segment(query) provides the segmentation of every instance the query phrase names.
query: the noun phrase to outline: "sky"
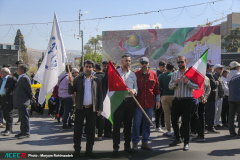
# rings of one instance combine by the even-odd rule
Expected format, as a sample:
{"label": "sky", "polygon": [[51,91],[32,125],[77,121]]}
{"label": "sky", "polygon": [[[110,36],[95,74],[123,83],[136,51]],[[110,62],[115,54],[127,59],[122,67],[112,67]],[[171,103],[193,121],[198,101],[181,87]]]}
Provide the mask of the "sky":
{"label": "sky", "polygon": [[[81,41],[78,37],[79,31],[79,22],[77,21],[79,16],[79,10],[81,10],[81,19],[86,21],[81,21],[80,29],[83,30],[84,40],[84,44],[92,37],[102,34],[102,31],[141,29],[146,29],[158,27],[161,28],[170,28],[193,27],[204,24],[208,21],[213,21],[220,18],[225,17],[233,12],[240,12],[240,0],[223,0],[214,3],[176,9],[171,8],[175,8],[215,1],[213,0],[130,0],[122,0],[120,1],[110,0],[32,0],[0,0],[0,43],[14,43],[14,39],[16,35],[17,29],[20,29],[24,37],[25,47],[42,50],[46,50],[47,48],[52,28],[52,23],[42,24],[30,24],[28,23],[41,23],[52,22],[54,17],[54,13],[56,13],[61,31],[65,48],[69,50],[81,50]],[[173,9],[155,13],[143,14],[132,16],[113,18],[108,18],[104,19],[87,21],[86,19],[90,19],[123,15],[153,11],[165,10],[165,9]],[[29,25],[5,25],[7,24],[29,24]],[[219,24],[222,20],[213,24]],[[72,22],[60,22],[62,21],[74,21]]]}

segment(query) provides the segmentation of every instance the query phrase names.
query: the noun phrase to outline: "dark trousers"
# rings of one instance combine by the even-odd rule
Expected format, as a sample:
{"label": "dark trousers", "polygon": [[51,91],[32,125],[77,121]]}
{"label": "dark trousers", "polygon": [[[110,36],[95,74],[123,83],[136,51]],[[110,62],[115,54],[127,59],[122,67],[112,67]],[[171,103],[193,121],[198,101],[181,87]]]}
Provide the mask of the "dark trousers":
{"label": "dark trousers", "polygon": [[107,119],[105,118],[104,132],[104,136],[107,136],[112,134],[112,126],[111,122]]}
{"label": "dark trousers", "polygon": [[102,137],[104,128],[105,120],[106,119],[102,116],[97,116],[97,113],[96,116],[96,127],[98,130],[98,137]]}
{"label": "dark trousers", "polygon": [[1,105],[0,108],[0,124],[3,123],[3,111]]}
{"label": "dark trousers", "polygon": [[160,121],[161,119],[161,125],[162,127],[165,126],[164,113],[162,107],[162,105],[159,109],[155,109],[155,120],[156,128],[159,128],[160,126],[159,120]]}
{"label": "dark trousers", "polygon": [[86,125],[87,139],[86,148],[86,152],[92,152],[93,147],[94,143],[95,135],[95,119],[96,113],[93,112],[93,108],[92,107],[90,108],[85,108],[81,110],[80,109],[76,109],[75,115],[74,130],[74,137],[73,139],[74,143],[74,147],[75,151],[81,151],[81,140],[83,132],[84,119],[86,118]]}
{"label": "dark trousers", "polygon": [[[3,116],[6,122],[6,129],[4,130],[12,132],[13,118],[14,113],[14,109],[12,103],[8,103],[8,102],[5,96],[0,96],[0,104],[2,107],[3,112]],[[12,101],[12,97],[10,100]]]}
{"label": "dark trousers", "polygon": [[22,134],[25,135],[29,135],[30,133],[30,124],[28,110],[28,106],[19,106],[18,110],[20,122],[21,122],[20,129]]}
{"label": "dark trousers", "polygon": [[[194,107],[193,110],[191,122],[191,131],[194,132],[198,133],[198,136],[202,137],[203,139],[204,137],[204,122],[203,122],[205,118],[203,120],[203,116],[206,116],[204,115],[203,114],[203,104],[205,108],[205,105],[202,103],[200,103]],[[204,113],[205,115],[205,112]]]}
{"label": "dark trousers", "polygon": [[228,96],[226,96],[223,98],[222,111],[221,116],[222,124],[228,124],[228,113],[229,109]]}
{"label": "dark trousers", "polygon": [[[228,126],[230,134],[232,134],[236,133],[234,125],[234,121],[236,113],[237,111],[238,113],[238,117],[240,117],[240,101],[236,102],[229,102],[229,107]],[[238,135],[240,135],[240,118],[238,118]]]}
{"label": "dark trousers", "polygon": [[122,122],[123,122],[124,126],[124,135],[125,141],[124,146],[125,148],[129,148],[130,146],[131,138],[131,134],[132,120],[134,115],[135,107],[135,101],[132,99],[134,98],[127,98],[127,100],[124,100],[114,113],[113,122],[113,148],[115,149],[119,149],[120,139],[120,130]]}
{"label": "dark trousers", "polygon": [[208,130],[212,130],[214,125],[215,113],[215,101],[207,101],[206,105],[205,106],[206,124],[208,126]]}
{"label": "dark trousers", "polygon": [[191,114],[193,103],[193,98],[179,99],[175,98],[172,103],[172,107],[171,114],[172,125],[174,132],[175,137],[178,141],[180,138],[179,128],[178,121],[180,116],[182,117],[181,134],[181,135],[184,139],[184,144],[188,144],[189,142],[189,134]]}

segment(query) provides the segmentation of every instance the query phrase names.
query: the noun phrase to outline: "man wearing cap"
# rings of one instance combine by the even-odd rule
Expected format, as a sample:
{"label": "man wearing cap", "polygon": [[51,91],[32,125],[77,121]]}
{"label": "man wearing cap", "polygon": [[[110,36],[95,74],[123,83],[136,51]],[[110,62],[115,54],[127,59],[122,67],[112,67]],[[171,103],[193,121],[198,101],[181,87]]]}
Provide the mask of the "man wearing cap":
{"label": "man wearing cap", "polygon": [[[140,104],[150,119],[151,120],[152,118],[153,108],[156,104],[156,109],[160,109],[160,95],[158,78],[156,73],[155,72],[148,69],[149,64],[149,60],[147,57],[144,57],[140,58],[140,65],[141,69],[135,72],[137,78],[138,92],[137,99]],[[133,122],[132,135],[133,148],[136,152],[138,149],[138,143],[140,140],[139,135],[140,137],[140,129],[141,121],[143,121],[142,130],[142,144],[141,148],[147,150],[151,151],[153,150],[149,145],[148,143],[150,134],[150,128],[151,124],[147,118],[139,107],[140,106],[136,106]]]}
{"label": "man wearing cap", "polygon": [[224,67],[222,65],[218,64],[214,65],[215,74],[213,75],[216,81],[218,81],[216,96],[215,112],[215,116],[214,125],[216,129],[218,129],[222,126],[220,124],[220,120],[222,109],[222,105],[224,93],[224,83],[221,77],[223,70]]}
{"label": "man wearing cap", "polygon": [[230,72],[227,76],[227,82],[229,83],[231,79],[234,75],[240,74],[240,64],[238,62],[234,61],[233,61],[229,64],[230,70]]}
{"label": "man wearing cap", "polygon": [[214,126],[215,109],[216,97],[216,89],[219,83],[214,78],[212,74],[213,70],[213,65],[207,63],[207,68],[206,75],[209,79],[210,81],[211,91],[209,96],[207,100],[207,102],[205,106],[205,110],[207,130],[208,130],[207,133],[214,133],[212,134],[220,133],[216,131],[213,126]]}
{"label": "man wearing cap", "polygon": [[170,90],[174,90],[174,94],[175,98],[172,103],[172,108],[171,115],[172,125],[174,132],[175,139],[171,144],[170,142],[169,146],[175,146],[180,143],[181,143],[180,136],[179,128],[178,123],[180,115],[182,118],[181,135],[184,139],[184,145],[183,150],[188,152],[189,148],[189,136],[190,130],[189,132],[190,126],[190,121],[191,113],[193,106],[193,100],[194,102],[193,95],[193,89],[198,90],[199,86],[191,81],[184,75],[185,73],[188,69],[186,65],[187,61],[185,56],[178,56],[177,62],[178,64],[179,70],[175,71],[171,77],[171,79],[169,83],[169,88]]}
{"label": "man wearing cap", "polygon": [[13,90],[17,81],[15,77],[10,76],[11,72],[10,71],[7,67],[5,67],[1,69],[1,76],[2,78],[0,82],[0,104],[2,108],[3,112],[3,116],[6,122],[6,127],[5,131],[1,132],[3,135],[4,136],[9,136],[12,132],[13,116],[14,112],[13,103]]}
{"label": "man wearing cap", "polygon": [[73,153],[74,158],[79,158],[80,156],[81,146],[81,142],[83,130],[83,125],[85,117],[86,119],[86,127],[87,137],[86,150],[85,155],[90,158],[94,158],[93,152],[93,148],[95,136],[95,121],[96,113],[99,117],[100,116],[103,108],[102,89],[102,87],[98,78],[92,74],[94,66],[94,62],[90,60],[86,60],[84,63],[84,73],[81,73],[78,77],[73,80],[72,76],[69,76],[68,93],[72,95],[75,91],[76,93],[76,107],[74,127],[74,155]]}
{"label": "man wearing cap", "polygon": [[135,107],[135,102],[132,96],[133,96],[138,93],[137,80],[136,75],[130,69],[131,62],[131,58],[129,54],[126,54],[122,56],[121,64],[121,68],[117,69],[119,73],[123,80],[130,90],[128,94],[126,96],[123,101],[114,113],[113,128],[113,149],[114,149],[113,153],[116,157],[118,154],[119,147],[120,141],[120,129],[122,125],[122,122],[124,125],[124,139],[125,141],[124,146],[124,150],[125,152],[134,153],[134,152],[131,148],[131,136],[132,120],[134,115]]}

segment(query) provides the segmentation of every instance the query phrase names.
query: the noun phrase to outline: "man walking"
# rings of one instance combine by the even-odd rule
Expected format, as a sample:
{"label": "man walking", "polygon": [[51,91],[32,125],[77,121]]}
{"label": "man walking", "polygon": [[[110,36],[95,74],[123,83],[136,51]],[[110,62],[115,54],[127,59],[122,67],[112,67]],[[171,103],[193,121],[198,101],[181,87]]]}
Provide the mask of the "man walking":
{"label": "man walking", "polygon": [[14,136],[18,138],[18,139],[29,138],[30,136],[30,124],[29,120],[28,107],[30,104],[30,100],[35,100],[34,96],[32,92],[31,83],[30,79],[26,74],[26,73],[28,69],[26,65],[24,64],[19,64],[18,69],[17,67],[17,72],[19,76],[17,82],[16,86],[13,93],[13,105],[18,108],[18,111],[21,124],[20,127],[21,132],[18,134]]}
{"label": "man walking", "polygon": [[124,137],[125,141],[124,146],[124,151],[131,153],[135,153],[134,152],[131,148],[130,144],[131,140],[131,135],[132,121],[134,114],[135,108],[135,104],[134,100],[132,96],[136,95],[138,90],[137,85],[137,79],[135,74],[130,69],[131,59],[130,55],[126,54],[122,56],[121,64],[121,68],[117,69],[117,70],[125,83],[128,87],[130,89],[129,94],[127,94],[124,100],[116,110],[114,113],[113,128],[113,149],[114,149],[113,153],[116,157],[118,154],[119,147],[120,141],[120,129],[123,121],[124,127]]}
{"label": "man walking", "polygon": [[9,69],[5,67],[1,69],[1,74],[2,80],[0,80],[0,105],[2,106],[3,114],[4,118],[6,122],[6,127],[5,131],[1,132],[3,135],[4,136],[8,136],[12,133],[13,117],[14,112],[13,103],[13,90],[17,81],[15,77],[10,76],[11,73]]}
{"label": "man walking", "polygon": [[218,83],[216,95],[215,113],[215,118],[214,123],[215,129],[220,129],[221,125],[220,124],[220,119],[222,111],[222,107],[224,91],[224,85],[223,81],[221,77],[223,70],[223,66],[219,64],[217,64],[214,66],[215,74],[213,76]]}
{"label": "man walking", "polygon": [[[153,109],[154,105],[156,105],[156,109],[160,109],[160,95],[158,79],[156,73],[148,69],[149,64],[149,60],[147,57],[144,57],[140,58],[140,65],[141,69],[135,72],[137,78],[138,92],[137,99],[140,104],[150,119],[151,121],[152,117]],[[141,148],[147,150],[151,151],[153,150],[149,145],[148,143],[150,134],[150,128],[151,124],[147,118],[143,113],[141,109],[137,107],[135,111],[133,122],[132,134],[133,150],[137,151],[138,149],[138,142],[141,140],[139,139],[140,133],[140,126],[142,121],[143,121],[142,130],[142,144]]]}
{"label": "man walking", "polygon": [[68,90],[69,76],[68,74],[69,70],[72,71],[72,67],[73,66],[69,65],[69,69],[67,65],[66,64],[65,70],[66,72],[62,74],[58,77],[58,91],[59,101],[60,107],[63,107],[63,124],[62,128],[65,129],[70,129],[72,126],[70,118],[71,112],[73,105],[73,99],[71,94],[69,94]]}
{"label": "man walking", "polygon": [[184,74],[188,69],[186,66],[187,62],[185,56],[179,56],[177,61],[179,69],[179,70],[175,71],[173,74],[169,83],[169,89],[174,89],[174,93],[175,99],[173,100],[172,107],[172,111],[171,116],[172,114],[171,120],[172,118],[172,124],[174,132],[175,139],[172,143],[168,144],[171,146],[175,146],[180,143],[181,143],[179,131],[178,121],[180,116],[182,117],[182,127],[181,125],[182,131],[181,135],[184,139],[184,145],[183,150],[185,151],[189,150],[189,131],[191,112],[193,105],[193,89],[197,90],[199,87],[198,85],[190,81]]}
{"label": "man walking", "polygon": [[76,77],[73,82],[73,80],[72,76],[69,77],[69,81],[68,90],[69,94],[74,94],[72,93],[76,92],[76,109],[74,127],[74,155],[73,153],[74,158],[78,158],[80,157],[81,145],[81,141],[83,130],[83,126],[84,120],[86,117],[86,127],[87,137],[86,150],[85,155],[88,157],[92,158],[93,156],[93,151],[92,153],[94,143],[95,135],[95,121],[96,111],[98,116],[100,116],[103,108],[102,89],[102,87],[98,78],[97,77],[92,75],[93,70],[94,66],[94,62],[90,60],[86,60],[84,63],[84,73],[80,73],[78,77]]}

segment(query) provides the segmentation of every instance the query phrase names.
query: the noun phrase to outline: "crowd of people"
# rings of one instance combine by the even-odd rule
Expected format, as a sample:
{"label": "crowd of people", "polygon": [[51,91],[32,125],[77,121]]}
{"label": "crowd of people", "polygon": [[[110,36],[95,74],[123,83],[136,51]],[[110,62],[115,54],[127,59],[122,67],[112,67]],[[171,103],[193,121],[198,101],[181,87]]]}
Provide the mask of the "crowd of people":
{"label": "crowd of people", "polygon": [[[159,61],[159,70],[155,72],[149,69],[149,60],[146,56],[139,59],[139,63],[140,69],[133,72],[130,67],[131,63],[131,55],[125,54],[121,60],[121,66],[115,67],[129,89],[129,92],[113,114],[113,124],[101,115],[103,110],[103,102],[108,92],[108,61],[96,64],[90,60],[84,61],[84,67],[79,70],[70,65],[65,67],[65,72],[58,77],[58,82],[54,89],[52,96],[48,101],[49,111],[49,115],[57,118],[59,122],[62,116],[62,129],[71,129],[74,125],[74,134],[73,138],[74,146],[74,157],[80,157],[82,136],[87,138],[85,155],[89,157],[93,156],[93,147],[97,128],[97,140],[101,141],[105,138],[113,138],[113,154],[118,155],[120,140],[120,130],[123,126],[124,140],[124,151],[134,154],[139,150],[138,142],[142,141],[141,148],[150,151],[154,150],[149,144],[151,123],[149,121],[155,116],[156,131],[161,133],[167,137],[172,137],[172,141],[168,146],[175,146],[183,142],[183,150],[188,152],[189,148],[190,135],[196,135],[190,140],[198,142],[202,142],[206,141],[205,134],[219,134],[219,130],[225,128],[229,129],[230,136],[240,138],[240,130],[236,132],[234,123],[237,113],[238,129],[240,125],[240,64],[235,61],[231,62],[227,68],[219,64],[213,65],[208,63],[204,83],[204,92],[202,96],[197,99],[193,98],[193,91],[199,89],[199,86],[190,80],[184,74],[188,70],[186,57],[180,55],[177,59],[177,66],[170,62],[167,63],[163,61]],[[4,136],[8,136],[12,133],[13,117],[13,107],[18,108],[19,118],[21,124],[20,128],[21,132],[14,136],[20,139],[30,137],[28,106],[36,100],[31,88],[31,81],[27,74],[27,66],[17,61],[17,75],[11,73],[11,68],[5,66],[1,69],[0,90],[0,102],[3,115],[0,114],[0,126],[6,130],[0,133]],[[146,114],[146,116],[136,103],[133,97],[137,99]],[[6,122],[6,127],[3,123],[3,116]],[[162,130],[166,125],[166,131]]]}

